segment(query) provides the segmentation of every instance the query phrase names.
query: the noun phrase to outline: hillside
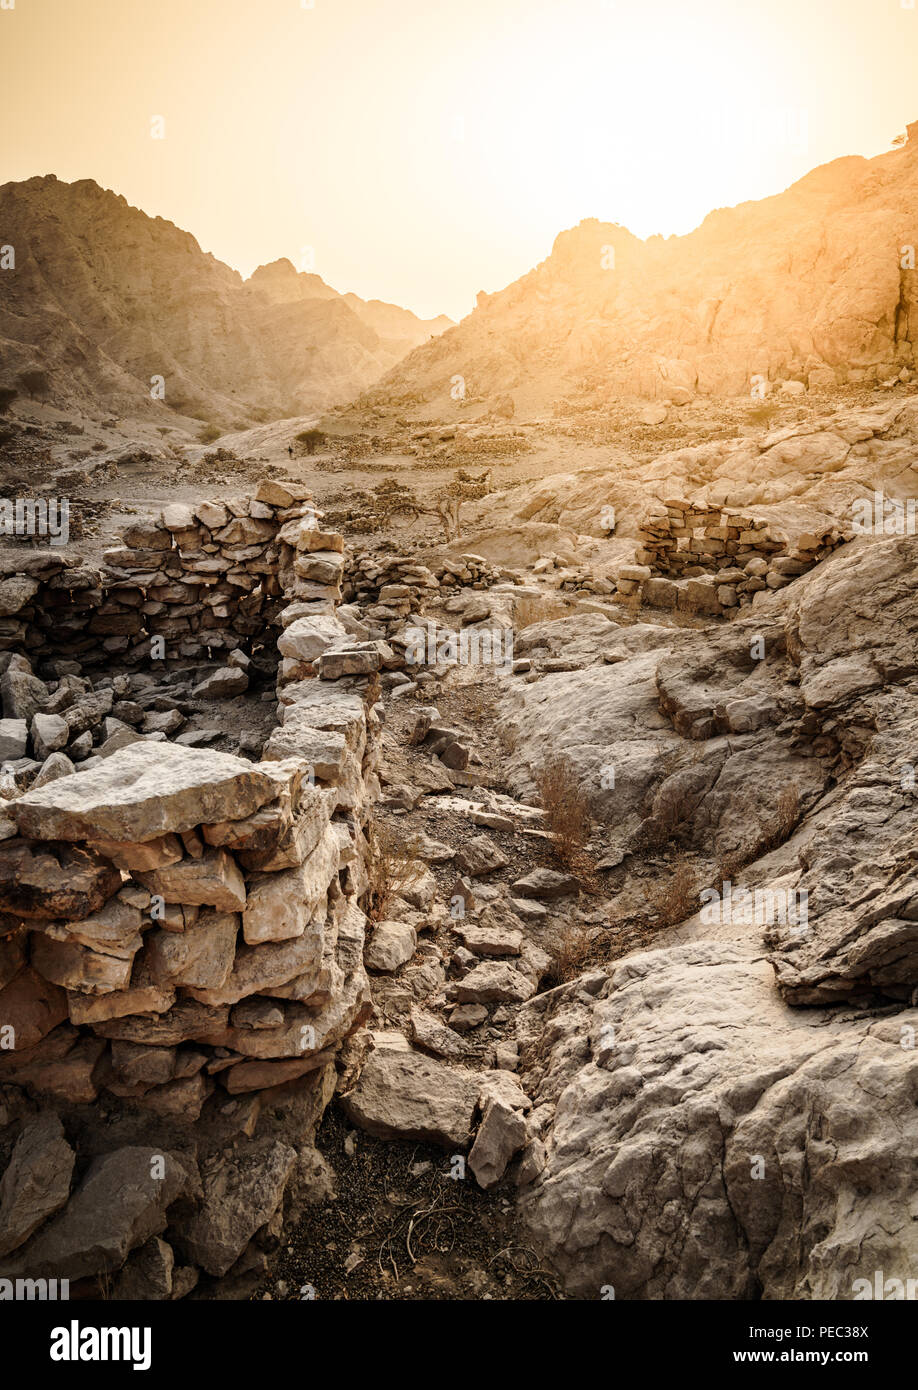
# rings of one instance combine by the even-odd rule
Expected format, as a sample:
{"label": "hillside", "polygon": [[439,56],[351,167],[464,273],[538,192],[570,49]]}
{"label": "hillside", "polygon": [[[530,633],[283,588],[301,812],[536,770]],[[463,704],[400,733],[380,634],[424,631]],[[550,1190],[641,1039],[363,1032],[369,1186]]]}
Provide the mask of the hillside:
{"label": "hillside", "polygon": [[248,280],[201,249],[193,236],[161,218],[152,218],[88,179],[68,185],[49,175],[0,186],[0,241],[15,248],[15,268],[0,275],[0,384],[11,384],[21,370],[41,366],[52,373],[55,404],[124,416],[163,410],[163,402],[150,400],[151,377],[165,378],[165,408],[230,426],[285,415],[305,415],[366,388],[404,354],[450,323],[446,319],[424,322],[405,309],[338,293],[316,276],[298,276],[288,261],[261,268]]}
{"label": "hillside", "polygon": [[558,235],[548,259],[499,293],[479,296],[478,306],[461,324],[403,360],[369,397],[373,404],[415,398],[439,410],[451,410],[450,389],[456,375],[464,379],[467,405],[513,393],[517,409],[544,408],[564,397],[597,393],[665,399],[681,405],[695,393],[719,397],[749,392],[755,374],[773,383],[793,378],[815,387],[868,379],[911,365],[916,322],[914,251],[918,221],[918,125],[910,126],[908,144],[873,159],[845,157],[816,169],[778,196],[711,212],[689,236],[639,240],[621,226],[589,219]]}

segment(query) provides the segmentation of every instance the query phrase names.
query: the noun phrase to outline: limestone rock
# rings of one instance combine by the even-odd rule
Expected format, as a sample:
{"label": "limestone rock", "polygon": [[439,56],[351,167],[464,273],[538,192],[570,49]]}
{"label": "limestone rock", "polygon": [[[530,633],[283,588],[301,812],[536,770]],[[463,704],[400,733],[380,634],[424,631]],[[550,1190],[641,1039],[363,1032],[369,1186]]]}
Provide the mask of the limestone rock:
{"label": "limestone rock", "polygon": [[246,903],[246,887],[241,871],[233,858],[225,850],[210,848],[198,858],[189,857],[150,871],[135,871],[134,875],[152,894],[160,896],[167,902],[179,902],[190,905],[208,905],[221,912],[234,912],[242,910]]}
{"label": "limestone rock", "polygon": [[123,749],[93,768],[33,793],[27,793],[10,806],[21,833],[40,840],[96,839],[102,836],[118,841],[139,842],[150,840],[169,832],[183,832],[201,824],[247,817],[276,795],[276,782],[259,766],[228,754],[174,744],[153,744],[142,742]]}
{"label": "limestone rock", "polygon": [[508,964],[495,960],[479,964],[454,985],[455,996],[460,1002],[485,1004],[497,1002],[519,1002],[529,999],[536,989],[535,983]]}
{"label": "limestone rock", "polygon": [[476,1138],[469,1155],[469,1165],[479,1185],[486,1189],[495,1185],[503,1175],[510,1161],[524,1146],[527,1140],[527,1127],[525,1119],[518,1109],[497,1098],[491,1098],[486,1102]]}
{"label": "limestone rock", "polygon": [[[29,844],[21,840],[11,840],[0,844],[0,907],[5,912],[28,919],[81,919],[98,910],[121,886],[120,875],[109,862],[88,850],[68,845],[49,847]],[[56,790],[57,784],[53,784],[40,794],[51,794]]]}
{"label": "limestone rock", "polygon": [[9,1275],[24,1273],[31,1277],[78,1278],[120,1268],[131,1251],[165,1229],[168,1209],[179,1196],[193,1193],[194,1179],[187,1167],[168,1151],[139,1146],[122,1148],[93,1160],[83,1180],[63,1211],[17,1252],[16,1260],[3,1271]]}
{"label": "limestone rock", "polygon": [[377,1047],[368,1056],[355,1088],[341,1098],[342,1108],[353,1123],[379,1138],[410,1139],[439,1144],[449,1148],[464,1148],[468,1143],[472,1122],[478,1099],[479,1083],[475,1073],[461,1068],[446,1066],[416,1052]]}
{"label": "limestone rock", "polygon": [[918,1022],[914,1010],[886,1019],[790,1010],[781,1001],[762,953],[749,945],[701,942],[628,956],[584,990],[578,981],[531,1000],[520,1013],[519,1037],[533,1042],[551,1027],[549,1051],[527,1079],[537,1105],[553,1116],[542,1134],[548,1159],[537,1185],[523,1189],[523,1213],[531,1233],[575,1296],[590,1297],[602,1282],[613,1285],[618,1298],[703,1298],[851,1299],[854,1279],[882,1269],[908,1269],[913,1239],[903,1212],[908,1203],[918,1120],[911,1100],[918,1075],[918,1053],[901,1045],[901,1025]]}
{"label": "limestone rock", "polygon": [[296,1150],[278,1140],[265,1140],[246,1145],[235,1152],[215,1156],[202,1170],[203,1201],[197,1212],[183,1225],[175,1241],[187,1259],[214,1276],[223,1276],[238,1259],[256,1232],[269,1223],[281,1204],[286,1186],[297,1160]]}
{"label": "limestone rock", "polygon": [[374,928],[369,942],[364,951],[364,960],[368,969],[378,972],[394,972],[412,958],[417,945],[417,934],[413,927],[406,923],[395,921],[379,921]]}
{"label": "limestone rock", "polygon": [[154,980],[162,985],[217,989],[224,985],[230,974],[234,961],[239,919],[236,914],[205,913],[200,916],[191,928],[182,933],[157,930],[149,933],[146,939],[146,962]]}

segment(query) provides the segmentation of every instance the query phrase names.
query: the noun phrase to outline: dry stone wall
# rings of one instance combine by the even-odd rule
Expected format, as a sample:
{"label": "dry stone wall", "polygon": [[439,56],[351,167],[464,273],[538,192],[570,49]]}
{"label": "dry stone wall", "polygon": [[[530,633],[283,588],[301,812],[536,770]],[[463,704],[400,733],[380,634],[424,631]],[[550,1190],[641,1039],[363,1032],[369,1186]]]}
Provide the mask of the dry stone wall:
{"label": "dry stone wall", "polygon": [[617,577],[617,593],[625,598],[637,597],[649,606],[698,612],[712,616],[727,616],[753,601],[756,593],[778,590],[813,567],[844,540],[837,527],[824,527],[811,533],[799,533],[793,546],[781,530],[766,520],[726,509],[694,504],[681,498],[665,500],[663,508],[650,511],[641,522],[635,565],[622,566]]}
{"label": "dry stone wall", "polygon": [[54,551],[10,552],[0,564],[0,650],[21,650],[35,659],[74,660],[84,665],[102,665],[114,658],[128,666],[158,659],[157,637],[172,661],[204,658],[237,649],[273,648],[280,609],[291,599],[313,601],[339,597],[343,558],[343,538],[321,531],[310,491],[297,484],[265,481],[253,497],[166,507],[158,518],[124,527],[117,544],[105,551],[101,568],[83,564]]}
{"label": "dry stone wall", "polygon": [[[278,670],[279,724],[264,746],[261,763],[193,746],[141,740],[6,801],[0,835],[0,1082],[22,1085],[38,1097],[89,1103],[103,1091],[165,1116],[194,1118],[215,1090],[234,1095],[266,1089],[332,1065],[340,1045],[368,1016],[371,1002],[363,962],[364,824],[378,792],[375,683],[382,658],[377,644],[353,639],[336,616],[343,559],[342,537],[321,531],[307,505],[269,484],[270,499],[232,504],[228,521],[215,504],[167,509],[161,521],[129,529],[103,602],[82,610],[98,616],[110,604],[139,615],[185,655],[224,632],[228,641],[264,638],[245,599],[258,595],[262,625],[270,612],[288,652]],[[229,619],[205,604],[228,628],[200,627],[177,591],[213,593],[242,578]],[[26,635],[43,630],[41,603],[50,584],[43,579],[16,616]],[[116,597],[127,578],[145,597],[139,608]],[[133,631],[116,634],[133,657],[149,636]],[[90,616],[79,642],[102,639]]]}

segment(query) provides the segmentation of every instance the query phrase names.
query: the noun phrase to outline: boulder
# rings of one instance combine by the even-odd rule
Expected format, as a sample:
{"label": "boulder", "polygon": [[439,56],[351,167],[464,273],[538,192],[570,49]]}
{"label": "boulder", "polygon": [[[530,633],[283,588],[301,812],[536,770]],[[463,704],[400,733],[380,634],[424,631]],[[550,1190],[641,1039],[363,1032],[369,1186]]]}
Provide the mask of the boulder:
{"label": "boulder", "polygon": [[236,1262],[256,1233],[271,1221],[281,1204],[287,1184],[297,1160],[296,1150],[278,1140],[266,1139],[214,1157],[202,1170],[203,1200],[197,1211],[182,1226],[174,1241],[186,1259],[217,1277],[225,1275]]}
{"label": "boulder", "polygon": [[1,718],[0,723],[0,761],[12,761],[26,756],[28,741],[28,724],[24,718]]}
{"label": "boulder", "polygon": [[68,1200],[75,1155],[65,1138],[61,1121],[53,1111],[43,1111],[25,1123],[15,1144],[10,1161],[0,1181],[0,1257],[7,1255],[25,1242],[47,1220],[62,1208]]}
{"label": "boulder", "polygon": [[467,1069],[447,1066],[408,1049],[396,1047],[375,1047],[365,1062],[356,1086],[341,1098],[341,1105],[350,1121],[377,1137],[389,1139],[410,1139],[438,1144],[450,1149],[464,1149],[468,1143],[480,1087],[478,1076]]}
{"label": "boulder", "polygon": [[464,1003],[488,1004],[498,1002],[519,1002],[529,999],[535,991],[536,984],[511,966],[495,959],[479,964],[453,986],[456,999]]}
{"label": "boulder", "polygon": [[462,872],[474,877],[486,875],[506,866],[510,862],[508,857],[487,835],[478,835],[465,840],[456,853],[456,863]]}
{"label": "boulder", "polygon": [[482,1120],[469,1156],[469,1166],[480,1187],[487,1189],[495,1185],[503,1175],[510,1161],[526,1144],[528,1135],[526,1120],[519,1110],[501,1099],[492,1097],[484,1105]]}
{"label": "boulder", "polygon": [[177,1198],[194,1193],[196,1178],[183,1161],[161,1148],[126,1147],[93,1159],[83,1180],[63,1211],[17,1252],[15,1263],[8,1262],[3,1272],[8,1278],[17,1276],[66,1278],[73,1281],[85,1276],[114,1272],[122,1266],[131,1251],[165,1229],[168,1209]]}
{"label": "boulder", "polygon": [[407,923],[386,920],[378,922],[373,931],[371,938],[364,951],[364,960],[368,969],[377,972],[394,972],[412,958],[417,945],[417,934],[414,928]]}

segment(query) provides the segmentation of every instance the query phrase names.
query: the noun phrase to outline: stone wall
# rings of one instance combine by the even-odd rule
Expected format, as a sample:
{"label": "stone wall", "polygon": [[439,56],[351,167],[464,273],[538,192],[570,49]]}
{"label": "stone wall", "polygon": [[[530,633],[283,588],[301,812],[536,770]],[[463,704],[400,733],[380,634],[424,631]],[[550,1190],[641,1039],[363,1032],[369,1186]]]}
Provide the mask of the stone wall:
{"label": "stone wall", "polygon": [[[215,1090],[233,1095],[275,1086],[333,1064],[336,1051],[370,1012],[363,962],[364,822],[377,795],[375,681],[382,659],[378,644],[353,639],[335,615],[343,558],[342,537],[321,532],[302,505],[276,497],[258,504],[240,501],[223,527],[212,503],[196,508],[194,526],[186,509],[167,508],[161,522],[130,528],[132,558],[121,551],[115,591],[126,574],[158,611],[142,615],[180,649],[207,644],[219,629],[196,626],[193,612],[177,619],[160,577],[206,596],[235,579],[262,575],[234,606],[234,625],[255,592],[298,651],[292,669],[278,671],[279,723],[264,747],[261,763],[202,748],[142,739],[6,801],[0,833],[0,1079],[63,1101],[93,1101],[102,1091],[162,1114],[192,1119]],[[18,612],[25,633],[44,630],[44,580]],[[139,633],[118,633],[136,658]],[[101,640],[89,617],[82,640]],[[86,614],[120,602],[109,587],[107,599]],[[253,641],[265,635],[245,616]]]}
{"label": "stone wall", "polygon": [[756,593],[782,589],[796,577],[808,571],[844,540],[835,526],[797,535],[794,545],[781,530],[768,521],[723,508],[712,508],[673,498],[645,516],[638,532],[639,544],[634,565],[621,567],[617,580],[617,594],[656,607],[703,613],[712,616],[726,616],[753,601]]}
{"label": "stone wall", "polygon": [[8,552],[0,566],[0,650],[21,650],[35,659],[76,660],[83,665],[102,665],[114,658],[126,666],[157,659],[153,639],[161,638],[172,660],[190,660],[238,649],[274,648],[279,611],[290,599],[311,601],[340,597],[343,540],[321,531],[309,491],[295,483],[262,482],[253,498],[166,507],[158,518],[125,527],[117,544],[104,552],[102,567],[91,566],[52,550]]}

